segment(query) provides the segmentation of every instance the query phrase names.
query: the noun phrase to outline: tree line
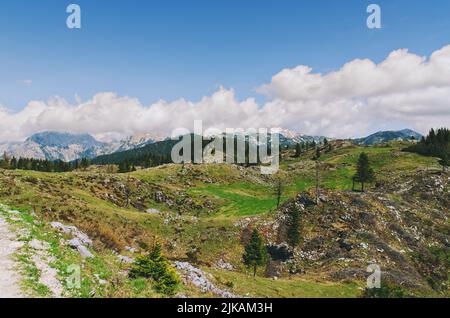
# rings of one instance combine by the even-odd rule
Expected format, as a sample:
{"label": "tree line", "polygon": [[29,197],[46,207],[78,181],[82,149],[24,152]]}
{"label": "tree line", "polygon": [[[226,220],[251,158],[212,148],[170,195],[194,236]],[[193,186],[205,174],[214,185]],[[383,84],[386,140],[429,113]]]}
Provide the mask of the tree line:
{"label": "tree line", "polygon": [[79,169],[85,169],[89,167],[91,163],[89,159],[85,158],[77,160],[70,162],[65,162],[61,160],[50,160],[42,159],[26,158],[18,157],[20,158],[10,157],[5,152],[0,160],[0,168],[4,169],[15,170],[30,170],[44,172],[67,172]]}
{"label": "tree line", "polygon": [[406,148],[405,151],[416,153],[426,156],[430,156],[439,158],[439,162],[444,170],[449,166],[450,156],[450,130],[446,128],[441,128],[436,131],[433,129],[431,129],[428,135],[424,137],[416,144]]}
{"label": "tree line", "polygon": [[314,141],[314,140],[310,142],[308,141],[305,142],[303,141],[299,143],[296,143],[295,148],[295,153],[294,157],[299,157],[304,153],[312,149],[314,149],[317,151],[315,152],[320,151],[319,146],[322,145],[326,152],[332,151],[332,147],[327,138],[323,138],[325,139],[320,143],[319,144]]}
{"label": "tree line", "polygon": [[[114,164],[119,166],[119,172],[124,173],[134,171],[136,167],[149,168],[166,164],[173,163],[171,154],[173,148],[180,140],[166,140],[156,143],[147,145],[141,148],[134,149],[100,156],[92,160],[93,164],[104,165]],[[238,137],[235,136],[233,144],[234,146],[234,156],[233,161],[239,165],[246,166],[259,165],[262,161],[260,157],[259,150],[260,146],[258,144],[255,148],[256,156],[256,162],[251,162],[250,146],[249,141],[245,140],[245,151],[243,163],[238,163]],[[196,152],[193,135],[191,137],[191,156],[190,160],[193,164],[194,162]],[[206,148],[212,141],[206,138],[202,138],[202,145],[201,150],[202,154]],[[216,137],[219,138],[223,138],[223,161],[226,162],[226,157],[227,143],[225,137]],[[271,150],[270,143],[267,144],[267,155],[271,156]],[[280,144],[280,156],[282,148]],[[212,155],[215,155],[215,151],[212,151]],[[307,147],[311,147],[309,143]]]}

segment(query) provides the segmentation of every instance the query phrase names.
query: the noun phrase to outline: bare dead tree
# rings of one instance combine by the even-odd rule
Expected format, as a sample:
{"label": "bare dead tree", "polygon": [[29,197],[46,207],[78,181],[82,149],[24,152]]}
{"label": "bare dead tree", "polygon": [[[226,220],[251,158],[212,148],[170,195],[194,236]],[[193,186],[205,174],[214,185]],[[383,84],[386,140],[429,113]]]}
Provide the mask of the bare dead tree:
{"label": "bare dead tree", "polygon": [[125,207],[128,208],[130,202],[130,198],[132,191],[131,192],[130,181],[130,177],[128,174],[126,184],[124,188],[125,198],[126,199],[125,203]]}
{"label": "bare dead tree", "polygon": [[316,175],[315,179],[316,185],[316,204],[319,205],[319,200],[320,182],[320,174],[319,176],[320,169],[320,165],[319,160],[316,160]]}
{"label": "bare dead tree", "polygon": [[274,194],[277,200],[277,208],[279,208],[281,202],[281,198],[284,191],[285,186],[281,177],[277,177],[276,181],[275,179],[274,190]]}

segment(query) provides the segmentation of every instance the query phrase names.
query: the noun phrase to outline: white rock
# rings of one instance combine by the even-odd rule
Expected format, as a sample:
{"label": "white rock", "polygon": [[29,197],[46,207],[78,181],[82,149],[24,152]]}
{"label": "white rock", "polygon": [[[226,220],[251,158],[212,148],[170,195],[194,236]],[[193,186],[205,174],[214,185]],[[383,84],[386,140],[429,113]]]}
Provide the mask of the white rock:
{"label": "white rock", "polygon": [[77,247],[78,252],[80,253],[82,257],[87,258],[93,258],[94,256],[85,246],[81,245]]}
{"label": "white rock", "polygon": [[65,234],[72,235],[77,238],[82,242],[82,244],[86,245],[90,247],[93,243],[91,239],[84,233],[79,230],[74,226],[66,226],[59,222],[53,222],[51,223],[50,223],[52,227],[57,229],[64,233]]}
{"label": "white rock", "polygon": [[28,243],[29,247],[33,248],[37,250],[42,250],[44,251],[49,249],[50,248],[50,244],[46,242],[40,241],[36,239],[34,239]]}
{"label": "white rock", "polygon": [[151,214],[160,214],[161,212],[159,210],[151,208],[152,209],[148,209],[147,208],[146,213]]}
{"label": "white rock", "polygon": [[136,251],[136,249],[128,246],[125,246],[125,250],[131,252],[131,253],[135,253]]}
{"label": "white rock", "polygon": [[125,263],[134,263],[134,259],[131,258],[127,256],[122,255],[118,255],[119,260]]}
{"label": "white rock", "polygon": [[195,286],[205,293],[210,292],[216,295],[220,296],[224,298],[234,298],[239,297],[227,291],[222,290],[216,287],[207,279],[206,274],[202,270],[197,268],[186,262],[179,262],[177,261],[173,263],[177,269],[184,271],[187,275],[187,279]]}
{"label": "white rock", "polygon": [[82,257],[87,258],[93,258],[94,256],[87,248],[87,247],[83,245],[82,241],[78,238],[74,238],[66,242],[70,245],[70,246],[78,250]]}

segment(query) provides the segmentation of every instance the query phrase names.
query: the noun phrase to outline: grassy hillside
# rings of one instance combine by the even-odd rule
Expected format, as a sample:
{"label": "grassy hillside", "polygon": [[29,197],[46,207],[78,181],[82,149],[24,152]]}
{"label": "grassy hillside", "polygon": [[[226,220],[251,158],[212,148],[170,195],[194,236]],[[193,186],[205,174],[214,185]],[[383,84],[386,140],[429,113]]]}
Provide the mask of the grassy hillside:
{"label": "grassy hillside", "polygon": [[[259,228],[269,244],[283,243],[283,214],[301,199],[298,193],[314,198],[316,167],[312,151],[294,159],[292,152],[285,152],[278,176],[263,176],[257,167],[247,168],[229,165],[167,165],[125,174],[105,173],[102,168],[92,167],[88,170],[57,174],[15,170],[0,170],[0,203],[31,213],[42,222],[42,233],[55,233],[47,224],[54,221],[76,226],[94,240],[92,251],[96,257],[85,262],[83,290],[76,295],[86,297],[159,297],[148,280],[131,280],[122,274],[131,266],[120,262],[116,254],[132,257],[147,251],[157,242],[162,242],[164,254],[172,261],[188,261],[211,275],[210,279],[219,287],[242,296],[261,297],[356,297],[362,294],[368,262],[375,261],[386,271],[386,279],[416,295],[448,296],[448,243],[450,227],[447,220],[449,213],[448,174],[441,172],[436,159],[402,151],[403,143],[366,147],[357,146],[343,142],[334,142],[331,150],[323,148],[319,166],[321,204],[302,210],[302,243],[294,252],[293,260],[285,264],[275,264],[278,269],[277,279],[269,278],[262,268],[254,280],[242,263],[243,241],[248,228]],[[365,151],[378,177],[365,194],[351,192],[352,180],[359,154]],[[177,292],[189,296],[212,297],[211,293],[204,293],[188,282],[184,282]],[[282,205],[278,210],[273,186],[279,178],[283,182]],[[75,255],[68,257],[71,262],[83,262],[75,252],[61,245],[59,249]],[[65,256],[57,257],[66,265]],[[98,273],[104,284],[98,284]]]}

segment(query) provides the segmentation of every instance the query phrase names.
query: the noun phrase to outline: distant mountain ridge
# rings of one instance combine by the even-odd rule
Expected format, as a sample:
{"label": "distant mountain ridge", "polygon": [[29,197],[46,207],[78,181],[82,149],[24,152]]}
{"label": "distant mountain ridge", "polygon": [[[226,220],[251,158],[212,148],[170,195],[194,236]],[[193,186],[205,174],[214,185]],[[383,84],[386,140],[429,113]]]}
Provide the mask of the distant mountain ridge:
{"label": "distant mountain ridge", "polygon": [[419,140],[424,136],[410,129],[404,129],[397,131],[381,131],[362,138],[353,139],[354,142],[359,144],[370,145],[378,144],[391,141],[405,141],[414,139],[415,140]]}
{"label": "distant mountain ridge", "polygon": [[149,133],[145,134],[132,135],[127,137],[117,142],[111,144],[111,153],[118,152],[126,151],[132,149],[140,148],[153,143],[165,140],[167,137],[163,135],[159,134],[152,134]]}
{"label": "distant mountain ridge", "polygon": [[[305,135],[295,131],[277,128],[278,132],[279,140],[280,145],[285,146],[294,146],[298,143],[307,142],[315,142],[317,143],[322,142],[326,139],[331,139],[324,136],[315,136]],[[260,140],[259,134],[251,136],[247,134],[237,133],[235,135],[239,138],[245,139],[247,141],[251,142],[255,144],[264,144],[265,142]],[[268,140],[266,141],[270,143],[272,139],[272,134],[270,130],[267,133]],[[225,137],[227,133],[222,133],[221,136]]]}
{"label": "distant mountain ridge", "polygon": [[37,144],[49,147],[69,147],[74,144],[82,146],[86,148],[100,147],[106,145],[106,144],[98,141],[89,134],[75,134],[56,132],[41,132],[43,133],[38,133],[31,136],[25,141],[32,142],[37,143]]}
{"label": "distant mountain ridge", "polygon": [[120,141],[108,143],[98,141],[92,136],[88,134],[76,134],[61,132],[46,131],[32,135],[23,142],[17,142],[0,144],[0,153],[6,152],[9,156],[40,159],[55,160],[60,160],[68,162],[82,158],[94,158],[98,156],[142,147],[148,144],[154,143],[159,138],[148,134],[136,136],[131,136]]}
{"label": "distant mountain ridge", "polygon": [[109,145],[98,141],[88,134],[76,134],[57,132],[44,132],[35,134],[28,138],[23,142],[0,144],[0,153],[6,152],[9,156],[29,158],[55,160],[70,161],[82,158],[92,158],[104,153]]}
{"label": "distant mountain ridge", "polygon": [[[168,137],[160,134],[150,133],[130,136],[116,142],[107,143],[98,141],[92,136],[88,134],[77,134],[47,131],[32,135],[23,142],[16,142],[0,144],[0,154],[6,152],[9,156],[53,160],[60,160],[68,162],[82,158],[88,158],[92,159],[103,155],[102,159],[108,161],[106,157],[112,154],[125,152],[143,148],[156,143],[160,143],[169,145],[173,144]],[[367,145],[371,145],[396,140],[411,140],[412,138],[419,140],[423,135],[409,129],[405,129],[398,131],[381,131],[363,138],[352,139],[355,143]],[[298,143],[307,142],[322,142],[326,139],[333,139],[323,136],[315,136],[305,135],[291,130],[279,129],[280,145],[292,147]],[[150,147],[152,155],[158,155],[157,151],[162,151],[161,155],[167,155],[168,148],[164,145],[154,147]],[[260,141],[251,139],[247,134],[244,138],[249,142],[260,143]],[[269,143],[272,137],[269,134]]]}

